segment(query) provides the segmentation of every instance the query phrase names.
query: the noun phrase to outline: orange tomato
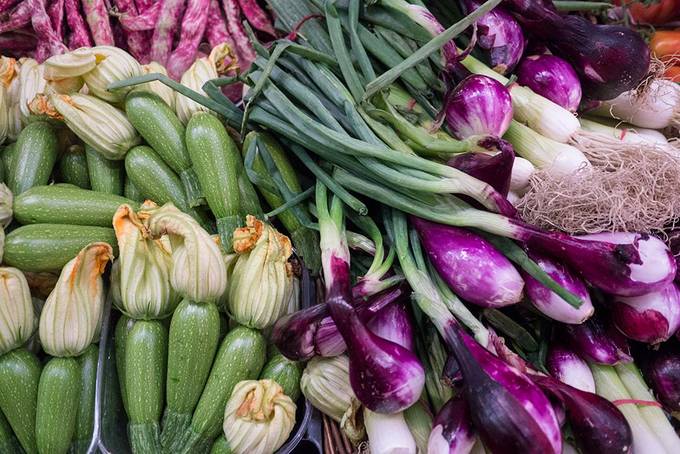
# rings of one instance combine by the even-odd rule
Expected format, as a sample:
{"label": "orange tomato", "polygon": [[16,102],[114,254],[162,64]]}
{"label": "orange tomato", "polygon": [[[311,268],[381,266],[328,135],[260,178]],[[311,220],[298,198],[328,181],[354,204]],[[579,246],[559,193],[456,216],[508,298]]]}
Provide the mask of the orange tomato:
{"label": "orange tomato", "polygon": [[653,3],[646,5],[638,0],[616,0],[615,4],[619,5],[624,4],[629,5],[630,14],[637,23],[660,25],[670,21],[675,18],[680,17],[680,0],[659,0]]}
{"label": "orange tomato", "polygon": [[663,77],[666,79],[676,82],[680,82],[680,66],[670,66],[665,72]]}
{"label": "orange tomato", "polygon": [[669,58],[674,56],[680,58],[680,29],[677,30],[657,31],[653,34],[649,44],[652,53],[657,57],[663,60],[668,60]]}

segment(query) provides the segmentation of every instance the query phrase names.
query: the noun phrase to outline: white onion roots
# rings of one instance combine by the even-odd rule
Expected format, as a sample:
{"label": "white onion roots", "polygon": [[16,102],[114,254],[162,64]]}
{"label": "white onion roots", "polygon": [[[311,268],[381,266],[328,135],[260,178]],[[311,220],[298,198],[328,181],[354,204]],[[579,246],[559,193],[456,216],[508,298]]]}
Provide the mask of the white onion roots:
{"label": "white onion roots", "polygon": [[[533,174],[530,183],[531,189],[517,204],[520,215],[526,221],[546,229],[558,229],[572,234],[612,231],[652,232],[674,224],[680,213],[680,153],[671,146],[660,146],[609,141],[608,137],[598,138],[599,134],[581,135],[580,148],[592,164],[592,168],[583,168],[571,174],[560,177],[543,170]],[[583,144],[587,137],[593,142]]]}

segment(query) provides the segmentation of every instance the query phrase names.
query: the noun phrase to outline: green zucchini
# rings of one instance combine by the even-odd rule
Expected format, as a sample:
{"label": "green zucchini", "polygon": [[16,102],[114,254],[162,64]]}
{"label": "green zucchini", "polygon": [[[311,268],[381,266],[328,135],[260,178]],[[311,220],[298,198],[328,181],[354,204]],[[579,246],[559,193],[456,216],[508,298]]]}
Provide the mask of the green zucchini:
{"label": "green zucchini", "polygon": [[21,452],[21,448],[19,444],[18,440],[14,434],[11,427],[9,423],[2,412],[0,410],[0,453],[5,454],[9,454]]}
{"label": "green zucchini", "polygon": [[15,267],[25,271],[37,272],[44,271],[59,271],[69,261],[74,258],[81,249],[90,243],[100,241],[109,243],[113,248],[114,257],[117,255],[117,242],[113,229],[95,226],[83,226],[59,224],[33,224],[20,227],[12,231],[6,236],[3,260],[5,265]]}
{"label": "green zucchini", "polygon": [[76,418],[79,404],[81,381],[81,370],[77,359],[73,357],[53,357],[47,362],[41,374],[38,390],[36,418],[36,440],[39,454],[64,454],[68,452],[75,430]]}
{"label": "green zucchini", "polygon": [[145,140],[158,154],[172,170],[178,174],[182,182],[190,206],[194,207],[203,203],[201,188],[197,177],[194,171],[185,143],[185,129],[173,110],[158,96],[152,93],[137,91],[129,94],[125,101],[125,110],[129,120]]}
{"label": "green zucchini", "polygon": [[224,435],[223,434],[217,438],[214,442],[210,450],[210,454],[232,454],[231,449]]}
{"label": "green zucchini", "polygon": [[227,252],[232,251],[232,238],[234,230],[240,226],[240,198],[238,180],[238,173],[241,163],[241,158],[235,143],[228,134],[222,122],[212,114],[200,112],[192,116],[187,125],[186,132],[186,145],[194,168],[206,198],[208,205],[216,218],[218,231],[223,247]]}
{"label": "green zucchini", "polygon": [[108,160],[100,153],[88,145],[85,148],[87,165],[87,169],[92,190],[94,191],[117,195],[123,195],[124,168],[121,160]]}
{"label": "green zucchini", "polygon": [[160,418],[163,410],[167,349],[167,330],[159,320],[137,320],[127,338],[125,356],[125,377],[129,416],[128,433],[133,453],[161,453],[160,436]]}
{"label": "green zucchini", "polygon": [[220,320],[218,309],[214,303],[199,303],[184,299],[173,312],[169,333],[166,396],[167,404],[163,421],[163,431],[161,437],[162,446],[169,452],[174,452],[181,447],[181,437],[187,430],[191,422],[193,411],[202,393],[211,368],[219,340]]}
{"label": "green zucchini", "polygon": [[[4,183],[6,180],[6,174],[4,162],[1,158],[0,161],[0,182]],[[4,150],[3,153],[4,155]]]}
{"label": "green zucchini", "polygon": [[58,139],[53,127],[45,122],[39,121],[28,124],[20,133],[17,141],[15,154],[11,160],[11,170],[8,174],[8,186],[15,196],[34,186],[47,184],[56,161],[59,147]]}
{"label": "green zucchini", "polygon": [[176,452],[183,453],[193,452],[194,448],[211,442],[221,431],[226,403],[237,383],[244,380],[257,378],[264,364],[266,356],[266,341],[260,332],[243,326],[238,326],[227,334],[220,347],[204,390],[194,412],[190,428],[185,439],[182,449]]}
{"label": "green zucchini", "polygon": [[300,380],[302,373],[302,367],[299,362],[291,361],[277,351],[267,362],[259,377],[261,379],[270,379],[278,383],[283,389],[285,394],[290,397],[293,401],[297,400],[300,394]]}
{"label": "green zucchini", "polygon": [[139,204],[121,196],[85,189],[55,185],[35,186],[15,198],[13,207],[15,219],[22,224],[34,224],[47,223],[94,226],[111,227],[113,217],[117,209],[123,204],[128,204],[136,208]]}
{"label": "green zucchini", "polygon": [[123,192],[125,197],[129,199],[140,203],[144,202],[145,198],[129,177],[125,178],[124,188]]}
{"label": "green zucchini", "polygon": [[127,339],[130,332],[134,326],[135,320],[123,314],[122,313],[115,327],[114,339],[115,343],[115,356],[118,379],[122,401],[126,414],[129,414],[128,407],[128,402],[126,390],[126,372],[125,363]]}
{"label": "green zucchini", "polygon": [[36,405],[38,394],[38,388],[41,372],[40,362],[34,354],[25,349],[21,348],[6,353],[0,357],[0,408],[7,419],[24,451],[28,454],[33,454],[37,452],[35,432],[36,426]]}
{"label": "green zucchini", "polygon": [[151,200],[160,206],[170,201],[179,209],[186,212],[189,208],[185,192],[180,180],[173,170],[169,167],[153,149],[147,146],[137,146],[129,150],[125,158],[125,166],[127,177],[140,192],[143,197]]}
{"label": "green zucchini", "polygon": [[97,344],[91,344],[78,359],[81,375],[81,386],[80,397],[77,412],[74,438],[71,451],[76,454],[82,454],[87,452],[92,437],[94,425],[95,390],[98,358],[99,350]]}
{"label": "green zucchini", "polygon": [[220,312],[220,333],[219,338],[220,342],[221,342],[229,331],[229,319],[227,315],[226,315],[222,312]]}
{"label": "green zucchini", "polygon": [[8,175],[12,170],[12,166],[13,160],[16,155],[17,148],[16,145],[16,141],[6,146],[2,153],[1,157],[3,165],[4,173],[4,181],[7,181]]}
{"label": "green zucchini", "polygon": [[72,145],[60,156],[58,165],[60,177],[62,182],[69,183],[84,189],[90,189],[91,187],[88,171],[87,160],[84,148],[79,145]]}

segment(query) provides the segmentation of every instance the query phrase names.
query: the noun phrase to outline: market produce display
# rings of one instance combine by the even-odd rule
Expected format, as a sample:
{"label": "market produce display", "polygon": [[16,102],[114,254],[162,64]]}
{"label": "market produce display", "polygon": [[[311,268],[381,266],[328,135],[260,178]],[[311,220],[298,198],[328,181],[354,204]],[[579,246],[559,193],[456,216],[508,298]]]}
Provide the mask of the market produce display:
{"label": "market produce display", "polygon": [[[96,452],[107,444],[101,430],[115,431],[129,453],[268,454],[292,450],[306,430],[309,404],[323,415],[324,452],[389,454],[500,453],[680,453],[680,310],[678,222],[680,218],[680,85],[678,81],[680,3],[670,0],[655,3],[509,0],[476,1],[337,0],[0,0],[0,453],[57,454]],[[102,417],[119,399],[121,410],[111,428]]]}

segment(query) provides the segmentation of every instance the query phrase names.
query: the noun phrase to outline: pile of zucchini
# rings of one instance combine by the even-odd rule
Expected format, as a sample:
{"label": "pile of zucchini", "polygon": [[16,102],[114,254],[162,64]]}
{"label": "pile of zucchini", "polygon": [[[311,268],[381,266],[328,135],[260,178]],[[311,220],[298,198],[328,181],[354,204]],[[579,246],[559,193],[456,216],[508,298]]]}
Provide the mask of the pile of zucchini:
{"label": "pile of zucchini", "polygon": [[[130,149],[121,160],[107,160],[93,144],[84,143],[62,123],[50,118],[34,118],[19,134],[17,140],[0,150],[0,176],[14,196],[13,221],[6,229],[2,265],[24,271],[32,287],[58,277],[61,269],[91,243],[109,243],[115,258],[119,250],[111,219],[122,204],[138,210],[147,199],[160,206],[170,203],[191,217],[210,234],[216,234],[225,257],[232,252],[232,232],[243,225],[247,213],[266,221],[255,186],[294,239],[314,269],[319,267],[317,234],[308,226],[306,209],[290,201],[302,191],[293,168],[276,142],[260,132],[249,138],[245,150],[238,147],[219,118],[209,112],[196,112],[185,127],[171,108],[155,93],[137,90],[128,94],[123,104],[125,115],[145,142]],[[294,402],[299,396],[300,364],[289,361],[269,345],[264,333],[231,321],[223,304],[196,302],[186,299],[162,319],[133,318],[128,314],[115,315],[115,360],[121,397],[128,419],[128,436],[134,453],[232,452],[222,432],[225,407],[234,387],[242,380],[269,379],[276,381]],[[85,452],[92,436],[98,348],[94,343],[76,357],[50,359],[34,340],[31,351],[24,346],[0,356],[0,452],[55,454]],[[52,373],[63,374],[47,379],[40,376]],[[107,268],[104,278],[107,285],[111,274]],[[37,388],[41,381],[53,385]]]}

